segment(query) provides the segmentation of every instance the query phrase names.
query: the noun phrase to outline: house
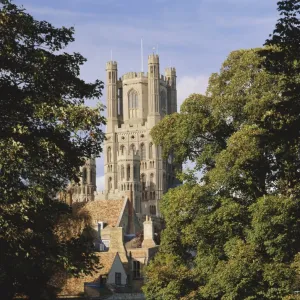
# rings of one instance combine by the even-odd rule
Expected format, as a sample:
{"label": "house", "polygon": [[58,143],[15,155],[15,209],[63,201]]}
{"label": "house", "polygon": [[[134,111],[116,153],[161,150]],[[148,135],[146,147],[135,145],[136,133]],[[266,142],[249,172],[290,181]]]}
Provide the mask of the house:
{"label": "house", "polygon": [[103,268],[89,276],[85,276],[81,278],[68,279],[63,289],[63,294],[67,295],[78,295],[88,289],[99,287],[125,286],[134,292],[140,292],[143,282],[143,269],[158,250],[158,246],[154,243],[154,227],[151,218],[147,216],[142,228],[134,211],[130,209],[130,203],[128,199],[123,199],[119,200],[98,200],[82,203],[74,203],[73,208],[73,214],[83,214],[88,217],[95,233],[95,250],[99,256]]}
{"label": "house", "polygon": [[101,288],[105,288],[107,286],[125,286],[127,282],[127,274],[122,263],[118,253],[108,252],[98,252],[97,255],[100,260],[99,266],[97,266],[102,268],[96,271],[95,271],[90,275],[83,276],[79,278],[65,278],[65,283],[61,292],[60,291],[60,295],[79,295],[87,292],[88,291],[90,295],[95,294],[99,296],[99,292],[101,295]]}

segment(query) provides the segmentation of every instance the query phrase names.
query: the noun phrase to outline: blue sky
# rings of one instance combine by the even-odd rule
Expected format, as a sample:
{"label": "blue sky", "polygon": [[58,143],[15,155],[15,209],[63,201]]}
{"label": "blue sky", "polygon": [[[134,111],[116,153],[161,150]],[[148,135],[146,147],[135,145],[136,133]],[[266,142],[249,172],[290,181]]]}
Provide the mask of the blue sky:
{"label": "blue sky", "polygon": [[[76,26],[75,42],[66,50],[79,52],[89,60],[82,68],[81,77],[86,80],[91,81],[98,79],[105,80],[105,63],[109,60],[112,50],[114,60],[118,61],[119,75],[131,71],[140,71],[141,67],[140,50],[140,41],[143,37],[144,51],[144,69],[147,65],[147,56],[158,44],[158,52],[160,56],[161,70],[171,65],[177,68],[178,84],[178,98],[179,104],[190,94],[195,92],[204,93],[210,74],[219,70],[222,63],[230,52],[237,49],[259,47],[273,30],[278,16],[275,0],[130,0],[18,0],[14,3],[21,4],[36,18],[46,20],[57,26]],[[99,158],[97,162],[97,177],[98,189],[103,189],[103,159]],[[105,91],[101,101],[105,102]]]}

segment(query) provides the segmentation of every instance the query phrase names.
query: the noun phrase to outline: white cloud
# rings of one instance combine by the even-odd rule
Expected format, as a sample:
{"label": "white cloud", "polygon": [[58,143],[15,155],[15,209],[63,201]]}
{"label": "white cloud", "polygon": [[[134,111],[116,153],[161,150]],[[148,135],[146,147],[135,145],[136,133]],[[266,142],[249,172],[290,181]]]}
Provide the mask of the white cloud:
{"label": "white cloud", "polygon": [[194,93],[196,93],[205,94],[208,84],[208,82],[209,76],[204,75],[201,75],[197,76],[185,76],[181,77],[178,83],[177,88],[177,96],[178,100],[177,103],[179,109],[181,105],[186,98],[190,95]]}

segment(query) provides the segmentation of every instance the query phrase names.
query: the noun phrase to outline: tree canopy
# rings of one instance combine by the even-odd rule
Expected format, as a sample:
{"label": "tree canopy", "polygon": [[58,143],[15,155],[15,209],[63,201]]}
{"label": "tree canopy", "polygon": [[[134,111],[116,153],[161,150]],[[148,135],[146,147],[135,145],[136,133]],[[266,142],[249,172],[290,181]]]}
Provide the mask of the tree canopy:
{"label": "tree canopy", "polygon": [[[202,171],[202,176],[200,180],[190,174],[183,176],[185,183],[181,186],[171,190],[164,196],[160,208],[166,224],[159,253],[146,269],[147,281],[144,291],[149,299],[282,299],[299,289],[300,217],[300,149],[299,74],[297,70],[299,61],[299,1],[280,1],[277,5],[282,16],[264,48],[233,51],[223,64],[219,73],[211,75],[206,95],[193,94],[182,104],[180,112],[166,117],[152,130],[153,142],[162,145],[165,156],[172,152],[178,163],[190,160],[196,163],[195,171]],[[292,296],[286,299],[296,299]]]}
{"label": "tree canopy", "polygon": [[60,240],[55,229],[60,219],[71,215],[68,206],[55,200],[58,192],[64,188],[69,181],[78,179],[79,169],[86,158],[100,153],[104,134],[99,127],[106,122],[102,114],[103,108],[100,104],[95,109],[84,105],[86,99],[98,99],[104,84],[99,80],[89,84],[80,78],[80,67],[87,60],[79,53],[68,54],[65,49],[74,39],[74,28],[57,28],[45,21],[37,21],[21,7],[17,6],[8,0],[0,0],[0,188],[0,293],[3,298],[10,299],[17,294],[24,294],[33,299],[48,299],[51,294],[49,281],[53,273],[63,270],[75,275],[92,270],[95,258],[91,241],[88,234],[74,236],[70,239]]}

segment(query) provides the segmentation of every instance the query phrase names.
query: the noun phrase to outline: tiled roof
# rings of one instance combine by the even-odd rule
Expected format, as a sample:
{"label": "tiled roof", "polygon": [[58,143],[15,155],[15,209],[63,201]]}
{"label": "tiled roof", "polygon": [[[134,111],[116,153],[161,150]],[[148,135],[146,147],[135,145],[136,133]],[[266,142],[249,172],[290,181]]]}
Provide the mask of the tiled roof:
{"label": "tiled roof", "polygon": [[96,254],[100,257],[100,264],[102,268],[97,272],[97,274],[102,275],[108,274],[111,268],[117,254],[118,253],[104,252],[100,252]]}
{"label": "tiled roof", "polygon": [[[118,254],[117,253],[105,252],[98,252],[97,255],[100,259],[100,261],[99,266],[102,268],[91,273],[93,274],[83,276],[78,278],[65,278],[61,277],[60,279],[62,282],[65,281],[64,285],[60,294],[63,295],[77,295],[83,292],[84,290],[84,283],[95,283],[99,284],[100,276],[103,275],[107,275],[111,269],[112,266],[115,259]],[[59,279],[59,276],[58,278],[55,279]]]}
{"label": "tiled roof", "polygon": [[121,213],[123,212],[123,208],[126,200],[122,199],[123,200],[101,200],[91,201],[86,203],[74,204],[74,210],[80,212],[84,211],[90,216],[93,223],[102,221],[108,224],[109,226],[114,227],[119,226],[118,221],[119,223]]}

